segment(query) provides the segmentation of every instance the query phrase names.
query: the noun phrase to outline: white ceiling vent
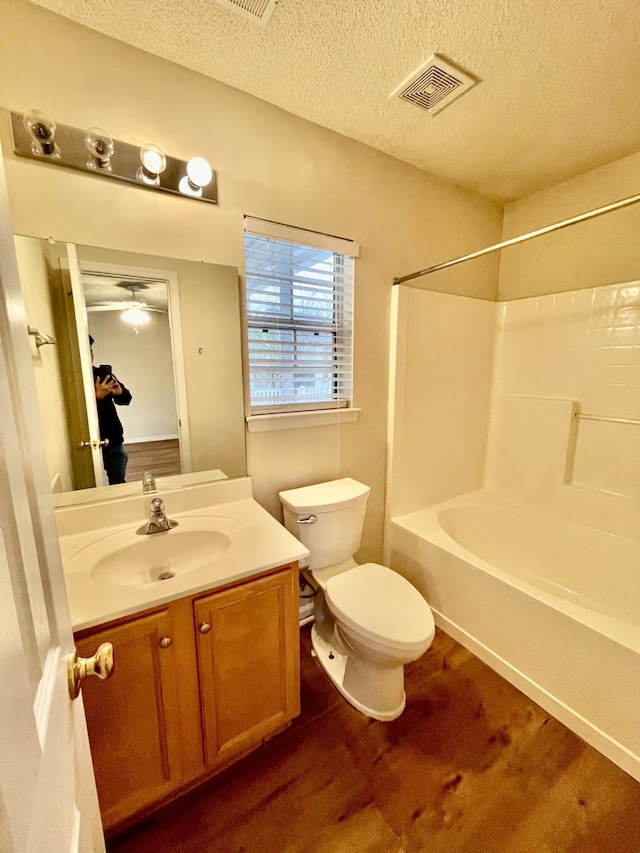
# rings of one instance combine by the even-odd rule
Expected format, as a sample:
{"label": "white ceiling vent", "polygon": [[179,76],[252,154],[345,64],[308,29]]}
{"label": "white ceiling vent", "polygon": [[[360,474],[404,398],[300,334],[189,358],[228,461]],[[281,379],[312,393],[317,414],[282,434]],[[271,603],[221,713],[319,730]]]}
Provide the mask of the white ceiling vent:
{"label": "white ceiling vent", "polygon": [[219,5],[262,27],[266,26],[273,13],[278,0],[213,0]]}
{"label": "white ceiling vent", "polygon": [[475,85],[479,81],[467,72],[461,70],[437,54],[434,54],[394,90],[389,97],[398,97],[415,105],[433,115],[441,110],[466,91]]}

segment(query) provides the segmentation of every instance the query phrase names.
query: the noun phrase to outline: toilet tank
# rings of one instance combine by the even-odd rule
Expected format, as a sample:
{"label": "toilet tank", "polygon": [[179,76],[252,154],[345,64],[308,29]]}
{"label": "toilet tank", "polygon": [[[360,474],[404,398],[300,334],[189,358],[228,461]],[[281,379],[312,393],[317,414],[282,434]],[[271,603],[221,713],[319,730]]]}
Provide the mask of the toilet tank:
{"label": "toilet tank", "polygon": [[[353,556],[360,546],[367,500],[370,492],[369,487],[350,478],[342,479],[280,492],[279,496],[283,506],[285,527],[310,550],[309,567],[313,570],[337,564]],[[316,516],[316,523],[298,523],[311,516]]]}

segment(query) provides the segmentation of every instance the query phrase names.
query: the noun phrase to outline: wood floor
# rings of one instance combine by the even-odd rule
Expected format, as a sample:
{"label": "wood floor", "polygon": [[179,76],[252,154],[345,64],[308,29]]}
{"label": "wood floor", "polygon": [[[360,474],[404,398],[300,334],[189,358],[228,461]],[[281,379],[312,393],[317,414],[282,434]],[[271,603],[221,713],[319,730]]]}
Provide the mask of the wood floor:
{"label": "wood floor", "polygon": [[584,743],[445,634],[438,631],[432,647],[422,659],[406,668],[407,709],[399,719],[388,724],[368,720],[344,701],[309,654],[308,628],[302,630],[302,713],[291,728],[196,793],[166,808],[125,836],[108,843],[109,853],[342,853],[638,853],[640,849],[640,784]]}
{"label": "wood floor", "polygon": [[167,476],[181,473],[179,440],[170,440],[154,441],[125,444],[125,450],[129,457],[127,465],[126,478],[129,482],[141,480],[144,472],[149,471],[157,478],[161,476]]}

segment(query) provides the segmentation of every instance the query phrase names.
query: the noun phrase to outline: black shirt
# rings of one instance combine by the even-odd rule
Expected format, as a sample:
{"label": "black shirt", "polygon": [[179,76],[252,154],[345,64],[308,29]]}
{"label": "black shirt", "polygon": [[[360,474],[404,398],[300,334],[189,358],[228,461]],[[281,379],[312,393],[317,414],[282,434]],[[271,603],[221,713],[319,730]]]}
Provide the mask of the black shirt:
{"label": "black shirt", "polygon": [[[115,405],[122,406],[127,406],[131,402],[132,396],[129,390],[117,379],[122,389],[122,394],[116,396],[109,394],[101,400],[96,400],[97,406],[100,435],[101,439],[108,439],[110,447],[117,446],[123,443],[124,434],[122,425],[115,408]],[[93,366],[94,384],[98,375],[98,369]]]}

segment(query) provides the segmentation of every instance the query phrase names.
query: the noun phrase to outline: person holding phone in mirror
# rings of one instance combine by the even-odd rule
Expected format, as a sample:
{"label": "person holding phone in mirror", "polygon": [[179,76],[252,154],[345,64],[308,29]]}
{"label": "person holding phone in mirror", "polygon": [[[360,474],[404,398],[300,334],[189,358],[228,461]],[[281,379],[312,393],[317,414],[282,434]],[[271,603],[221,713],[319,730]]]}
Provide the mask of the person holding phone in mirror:
{"label": "person holding phone in mirror", "polygon": [[[109,485],[124,483],[125,479],[128,456],[123,446],[124,436],[124,431],[115,406],[128,406],[132,398],[130,391],[123,385],[111,371],[111,365],[101,365],[97,367],[93,366],[94,384],[101,440],[107,440],[108,444],[102,447],[103,462]],[[94,341],[93,337],[89,336],[91,351],[92,363],[94,359],[93,347]]]}

